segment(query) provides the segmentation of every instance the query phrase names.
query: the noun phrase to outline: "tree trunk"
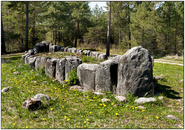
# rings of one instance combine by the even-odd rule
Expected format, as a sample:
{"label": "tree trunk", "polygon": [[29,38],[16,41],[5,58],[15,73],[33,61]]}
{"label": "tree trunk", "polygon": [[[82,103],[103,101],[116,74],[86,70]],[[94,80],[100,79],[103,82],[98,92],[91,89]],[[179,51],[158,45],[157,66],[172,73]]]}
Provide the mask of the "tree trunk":
{"label": "tree trunk", "polygon": [[27,1],[26,8],[26,38],[25,51],[28,51],[28,7],[29,1]]}
{"label": "tree trunk", "polygon": [[[129,25],[130,24],[130,10],[129,10],[129,4],[128,4],[128,37],[129,37],[129,41],[128,41],[128,49],[131,49],[131,43],[130,43],[130,40],[131,40],[131,32],[130,32],[130,26]],[[128,2],[129,3],[129,2]]]}
{"label": "tree trunk", "polygon": [[77,32],[75,40],[75,49],[77,46],[77,40],[79,37],[79,20],[77,18]]}
{"label": "tree trunk", "polygon": [[4,33],[3,26],[2,15],[1,17],[1,48],[2,46],[1,51],[1,55],[7,52],[6,51],[6,50],[4,38]]}
{"label": "tree trunk", "polygon": [[34,3],[34,7],[33,18],[34,16],[33,21],[33,30],[32,43],[32,47],[34,47],[35,43],[35,1]]}
{"label": "tree trunk", "polygon": [[107,41],[106,54],[106,58],[110,55],[109,52],[110,36],[110,31],[111,17],[111,3],[109,0],[109,5],[108,10],[109,14],[108,19],[108,26],[107,37]]}
{"label": "tree trunk", "polygon": [[121,29],[119,27],[119,48],[121,45]]}

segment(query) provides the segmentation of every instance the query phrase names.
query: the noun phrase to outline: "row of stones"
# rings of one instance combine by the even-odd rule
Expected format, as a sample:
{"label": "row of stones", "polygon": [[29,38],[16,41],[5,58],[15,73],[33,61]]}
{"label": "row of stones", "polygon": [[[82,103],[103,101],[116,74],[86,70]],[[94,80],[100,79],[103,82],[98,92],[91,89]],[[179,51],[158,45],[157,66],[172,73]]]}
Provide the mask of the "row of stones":
{"label": "row of stones", "polygon": [[[38,68],[42,66],[45,67],[45,73],[50,77],[54,77],[61,82],[64,80],[64,77],[67,78],[69,72],[73,69],[77,68],[77,76],[79,77],[80,85],[85,89],[96,91],[110,91],[114,92],[118,95],[122,95],[126,94],[130,91],[132,95],[138,96],[142,96],[147,93],[152,95],[154,92],[154,88],[155,86],[152,81],[153,77],[152,72],[153,62],[148,51],[141,47],[134,47],[128,51],[123,55],[119,55],[111,57],[106,61],[99,64],[88,64],[82,63],[81,59],[77,58],[72,58],[60,59],[52,58],[54,59],[43,57],[39,58],[37,57],[33,57],[29,52],[22,56],[25,64],[29,64],[32,68]],[[97,58],[102,54],[96,52],[92,52],[89,50],[84,50],[73,48],[66,47],[66,48],[61,49],[61,51],[75,53],[84,54],[88,56],[93,56]],[[49,44],[49,51],[56,51],[56,45]],[[41,43],[44,44],[44,42]]]}

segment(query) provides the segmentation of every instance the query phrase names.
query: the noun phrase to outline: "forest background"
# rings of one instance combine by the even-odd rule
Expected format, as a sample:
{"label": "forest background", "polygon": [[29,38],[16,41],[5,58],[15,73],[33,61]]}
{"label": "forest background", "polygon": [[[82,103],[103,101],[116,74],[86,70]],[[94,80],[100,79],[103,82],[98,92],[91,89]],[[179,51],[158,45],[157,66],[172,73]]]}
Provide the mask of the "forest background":
{"label": "forest background", "polygon": [[[1,49],[2,53],[15,52],[21,52],[25,51],[26,37],[26,9],[28,9],[28,48],[31,49],[38,43],[42,41],[48,41],[51,43],[65,47],[68,46],[72,47],[75,46],[80,48],[99,49],[106,48],[107,40],[108,12],[104,10],[97,5],[90,11],[89,1],[31,1],[27,2],[23,1],[1,1],[1,38],[4,37],[3,42],[1,42]],[[111,14],[110,37],[110,48],[125,51],[135,46],[141,46],[149,50],[151,55],[170,55],[174,54],[183,55],[184,51],[184,1],[166,1],[162,2],[144,1],[113,1],[111,4]],[[108,8],[108,2],[107,4],[107,10]]]}

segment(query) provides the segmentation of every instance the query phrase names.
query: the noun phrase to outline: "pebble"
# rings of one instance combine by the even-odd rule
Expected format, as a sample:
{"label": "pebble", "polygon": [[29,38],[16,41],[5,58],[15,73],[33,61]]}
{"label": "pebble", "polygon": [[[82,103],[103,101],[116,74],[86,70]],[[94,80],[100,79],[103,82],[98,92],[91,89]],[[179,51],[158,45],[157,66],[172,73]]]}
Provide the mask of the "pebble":
{"label": "pebble", "polygon": [[8,86],[8,87],[3,88],[1,92],[5,93],[6,92],[11,88],[12,88],[12,86]]}
{"label": "pebble", "polygon": [[78,90],[82,90],[83,88],[81,86],[75,85],[73,86],[72,87],[71,85],[70,90],[74,89]]}
{"label": "pebble", "polygon": [[163,80],[163,77],[159,76],[156,76],[155,79],[158,80]]}
{"label": "pebble", "polygon": [[177,116],[171,115],[167,115],[166,117],[169,119],[179,120],[179,118],[175,117]]}
{"label": "pebble", "polygon": [[138,106],[139,109],[146,109],[146,107],[142,106]]}
{"label": "pebble", "polygon": [[105,98],[101,99],[102,102],[110,102],[112,100]]}
{"label": "pebble", "polygon": [[163,100],[164,98],[165,97],[161,96],[157,98],[160,100]]}
{"label": "pebble", "polygon": [[115,99],[120,102],[126,102],[126,100],[127,100],[125,96],[116,96]]}
{"label": "pebble", "polygon": [[156,98],[150,97],[148,98],[142,97],[139,98],[134,101],[138,104],[141,104],[146,103],[153,102],[157,101]]}
{"label": "pebble", "polygon": [[13,72],[13,74],[20,75],[22,73],[20,72]]}
{"label": "pebble", "polygon": [[105,95],[103,93],[99,92],[93,92],[94,94],[99,95]]}
{"label": "pebble", "polygon": [[184,79],[182,79],[178,82],[184,82]]}

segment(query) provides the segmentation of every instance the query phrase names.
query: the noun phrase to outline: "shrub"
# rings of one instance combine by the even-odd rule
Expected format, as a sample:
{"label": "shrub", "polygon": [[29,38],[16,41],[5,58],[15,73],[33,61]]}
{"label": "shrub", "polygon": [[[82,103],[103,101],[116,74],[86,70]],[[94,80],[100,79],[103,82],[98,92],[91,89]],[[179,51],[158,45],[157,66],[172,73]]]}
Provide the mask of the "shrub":
{"label": "shrub", "polygon": [[77,69],[73,69],[70,73],[69,71],[69,76],[67,77],[67,81],[68,85],[75,85],[79,84],[79,80],[77,74]]}

